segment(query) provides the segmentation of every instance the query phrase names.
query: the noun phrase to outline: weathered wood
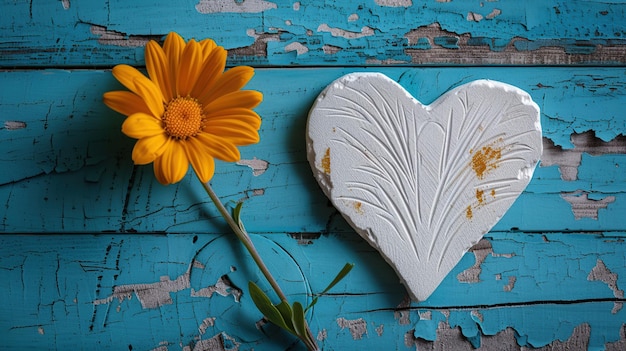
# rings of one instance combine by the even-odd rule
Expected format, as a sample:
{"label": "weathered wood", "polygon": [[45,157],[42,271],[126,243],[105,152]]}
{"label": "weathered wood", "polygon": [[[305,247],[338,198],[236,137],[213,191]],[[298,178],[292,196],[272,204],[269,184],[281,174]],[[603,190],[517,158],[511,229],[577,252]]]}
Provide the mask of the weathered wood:
{"label": "weathered wood", "polygon": [[[5,232],[172,232],[221,231],[220,221],[205,221],[218,215],[192,176],[169,188],[158,185],[150,167],[133,167],[129,152],[134,142],[119,132],[123,117],[107,109],[101,102],[102,92],[119,88],[108,71],[41,70],[1,72],[0,103],[3,107],[4,128],[0,129],[3,156],[0,160],[0,193],[6,206],[0,207],[0,229]],[[453,87],[480,78],[489,78],[515,85],[529,92],[541,108],[546,150],[543,167],[538,168],[528,188],[494,229],[540,231],[585,230],[618,231],[625,229],[620,215],[626,208],[625,194],[626,141],[617,135],[626,129],[624,81],[624,69],[590,68],[568,69],[512,68],[386,68],[379,71],[396,80],[417,98],[428,103]],[[244,161],[240,165],[219,163],[213,184],[226,202],[246,201],[245,211],[249,229],[254,232],[276,230],[276,223],[281,223],[280,232],[322,232],[334,210],[316,184],[305,157],[305,122],[311,103],[325,86],[344,74],[362,69],[258,69],[249,88],[264,91],[265,100],[257,109],[263,120],[260,144],[242,148]],[[594,130],[580,135],[574,133]]]}
{"label": "weathered wood", "polygon": [[230,64],[275,65],[357,65],[466,64],[470,65],[499,64],[517,65],[522,64],[592,64],[617,65],[626,63],[626,30],[623,18],[626,4],[556,0],[537,2],[445,1],[374,1],[360,2],[335,0],[322,2],[290,1],[266,1],[202,0],[194,3],[158,1],[132,2],[113,0],[106,2],[67,2],[5,2],[0,28],[4,35],[0,47],[0,66],[6,67],[110,66],[116,63],[143,64],[143,46],[150,39],[159,39],[174,29],[187,38],[212,37],[230,50]]}
{"label": "weathered wood", "polygon": [[[468,253],[428,300],[418,304],[408,304],[405,291],[383,259],[356,234],[330,232],[304,245],[285,233],[253,236],[254,240],[269,258],[290,298],[305,302],[303,293],[320,292],[345,260],[356,263],[354,271],[327,296],[322,297],[312,312],[311,324],[326,350],[361,348],[399,349],[427,344],[426,340],[443,343],[490,345],[490,335],[497,335],[500,341],[513,345],[517,343],[508,333],[510,327],[516,331],[520,346],[541,347],[557,339],[566,340],[573,334],[586,338],[590,349],[598,349],[624,338],[620,333],[625,317],[623,290],[616,277],[626,274],[623,255],[625,242],[617,237],[573,233],[557,234],[494,233]],[[3,349],[55,348],[59,349],[100,347],[119,349],[148,350],[167,345],[169,349],[225,340],[241,350],[265,350],[288,349],[293,340],[266,324],[257,330],[261,318],[243,288],[249,278],[266,286],[232,235],[58,235],[40,236],[0,235],[0,266],[4,283],[0,289],[7,302],[0,307],[0,332],[3,336]],[[452,338],[456,327],[461,328],[463,337]]]}
{"label": "weathered wood", "polygon": [[[480,350],[623,350],[626,346],[624,300],[626,181],[626,92],[626,4],[619,2],[550,0],[540,2],[496,1],[329,0],[320,2],[272,0],[122,1],[0,1],[0,278],[1,349],[264,350],[302,349],[294,340],[262,321],[244,288],[250,278],[267,288],[192,177],[168,188],[157,184],[149,167],[134,167],[129,157],[133,142],[120,133],[122,118],[101,104],[102,92],[120,88],[107,70],[120,62],[144,67],[143,47],[148,40],[160,40],[172,30],[188,38],[213,38],[229,50],[229,65],[254,65],[258,72],[248,87],[263,91],[261,144],[243,148],[241,164],[219,163],[213,185],[229,206],[245,200],[243,219],[291,299],[304,301],[323,288],[346,261],[357,263],[354,271],[314,307],[310,323],[324,350],[379,349],[415,350],[467,349],[480,346]],[[545,152],[529,187],[492,231],[465,256],[426,302],[411,303],[393,271],[341,218],[319,189],[306,162],[304,137],[306,116],[315,98],[329,82],[354,71],[383,72],[426,104],[450,89],[475,79],[494,79],[526,89],[541,108]]]}

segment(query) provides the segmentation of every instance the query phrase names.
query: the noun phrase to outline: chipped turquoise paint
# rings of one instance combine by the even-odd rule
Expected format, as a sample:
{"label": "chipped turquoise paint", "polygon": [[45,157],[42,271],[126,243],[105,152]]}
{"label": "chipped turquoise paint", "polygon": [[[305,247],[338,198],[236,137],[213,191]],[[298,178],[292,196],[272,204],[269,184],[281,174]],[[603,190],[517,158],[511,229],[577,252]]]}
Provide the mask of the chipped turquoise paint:
{"label": "chipped turquoise paint", "polygon": [[[0,174],[1,192],[7,206],[0,207],[0,229],[7,232],[106,232],[110,231],[169,232],[196,232],[199,225],[209,232],[220,231],[218,226],[204,223],[204,210],[217,217],[217,212],[203,205],[207,200],[197,194],[201,189],[193,177],[168,187],[157,186],[150,167],[133,168],[129,153],[133,142],[118,131],[123,117],[107,109],[101,102],[102,92],[119,88],[108,71],[75,71],[50,70],[1,72],[0,103],[8,119],[24,123],[26,128],[0,130],[6,155],[0,162],[2,168],[12,171]],[[304,139],[307,112],[315,98],[326,85],[346,73],[365,69],[259,69],[249,86],[264,92],[265,100],[257,110],[264,119],[259,145],[242,148],[242,158],[267,160],[270,164],[262,176],[254,176],[248,166],[220,163],[213,183],[225,199],[233,203],[242,199],[248,202],[249,229],[253,231],[274,231],[277,219],[285,232],[313,232],[324,230],[327,220],[334,210],[314,182],[306,159]],[[507,68],[381,68],[377,70],[395,79],[422,102],[429,103],[449,89],[472,80],[484,78],[502,81],[527,90],[541,107],[544,136],[558,145],[570,146],[570,133],[594,129],[598,139],[611,140],[626,130],[626,120],[623,116],[625,70],[621,68],[604,69],[592,68],[529,68],[512,70]],[[557,166],[539,167],[528,189],[494,229],[501,230],[515,228],[532,231],[589,230],[622,230],[623,222],[619,214],[626,211],[622,178],[626,163],[623,154],[609,154],[587,158],[580,164],[578,180],[563,182]],[[601,212],[597,220],[589,218],[576,219],[569,205],[560,195],[562,191],[575,191],[580,189],[588,191],[596,198],[613,196],[617,199]],[[20,195],[24,184],[42,190],[30,197]],[[254,189],[265,189],[262,197],[255,196]],[[24,208],[29,208],[30,217],[20,216]],[[77,184],[84,184],[84,191],[73,191]],[[598,179],[599,173],[615,176]],[[291,192],[299,193],[299,197],[285,196]],[[542,216],[548,210],[555,216]]]}
{"label": "chipped turquoise paint", "polygon": [[[101,105],[102,92],[120,88],[107,70],[118,62],[144,66],[143,44],[174,29],[187,38],[211,37],[229,49],[229,65],[250,64],[258,67],[249,88],[261,90],[266,98],[257,110],[263,118],[260,144],[242,148],[243,159],[268,161],[268,167],[257,176],[249,166],[219,163],[213,186],[228,205],[244,200],[244,221],[290,297],[303,302],[322,289],[346,261],[356,263],[356,269],[314,307],[310,323],[324,350],[378,349],[410,350],[428,341],[454,343],[459,348],[540,347],[579,336],[591,350],[620,349],[626,342],[625,282],[626,144],[625,3],[594,1],[490,1],[414,2],[409,8],[377,5],[375,1],[238,1],[214,0],[221,12],[206,1],[110,1],[104,3],[69,1],[43,2],[0,1],[0,244],[0,348],[9,350],[44,349],[193,350],[207,348],[211,340],[228,350],[291,350],[296,341],[270,325],[263,325],[244,288],[240,299],[236,293],[251,279],[267,288],[192,177],[166,188],[156,184],[150,167],[133,167],[129,156],[133,141],[120,134],[121,117]],[[321,193],[306,161],[304,138],[307,110],[324,87],[341,75],[361,70],[382,72],[398,82],[423,103],[429,103],[451,88],[475,79],[495,79],[526,89],[539,104],[546,145],[554,147],[559,164],[539,166],[527,190],[481,243],[465,255],[428,301],[407,303],[405,290],[381,256],[354,233]],[[584,151],[571,139],[572,133],[594,132]],[[567,180],[559,165],[577,169],[576,178]],[[590,277],[601,263],[605,270],[604,281]],[[580,162],[565,157],[567,152],[580,152]],[[574,209],[568,200],[592,207]],[[219,285],[223,276],[231,285]],[[573,65],[560,67],[533,64]]]}
{"label": "chipped turquoise paint", "polygon": [[[0,66],[110,65],[116,63],[143,64],[143,39],[161,37],[173,29],[186,37],[212,37],[230,49],[245,48],[256,43],[267,48],[263,55],[234,51],[231,63],[283,65],[362,65],[374,60],[390,60],[407,63],[412,61],[403,49],[424,49],[429,46],[421,39],[411,44],[406,36],[409,31],[437,22],[445,32],[435,41],[446,48],[455,48],[453,34],[471,34],[470,48],[489,46],[493,51],[501,51],[510,44],[523,51],[558,47],[570,53],[593,53],[599,45],[626,45],[626,32],[623,21],[626,3],[614,2],[553,0],[520,4],[515,1],[478,1],[426,2],[416,1],[409,8],[380,6],[373,1],[276,1],[257,6],[249,13],[220,12],[209,13],[193,1],[170,2],[164,1],[131,2],[112,0],[105,3],[68,1],[69,6],[62,6],[62,2],[49,2],[34,4],[27,2],[9,2],[4,5],[0,28],[5,35],[0,50]],[[309,51],[301,56],[287,49],[291,43],[302,43]],[[324,46],[334,47],[339,51],[328,55]],[[623,62],[623,58],[615,57],[616,61]]]}
{"label": "chipped turquoise paint", "polygon": [[[625,250],[623,241],[606,236],[588,245],[590,239],[600,238],[585,234],[550,234],[547,241],[542,235],[519,233],[494,233],[488,236],[493,252],[484,260],[479,282],[459,284],[455,277],[474,264],[470,254],[462,260],[430,298],[405,310],[394,308],[404,296],[404,290],[382,258],[351,232],[333,230],[305,247],[286,234],[276,233],[253,237],[260,248],[267,251],[285,284],[285,292],[293,299],[304,301],[303,291],[320,291],[339,266],[336,257],[358,263],[356,269],[328,296],[323,297],[313,311],[311,323],[315,330],[325,330],[328,337],[323,341],[324,349],[337,350],[364,347],[405,350],[403,335],[413,329],[415,337],[435,341],[435,330],[441,322],[460,329],[475,346],[480,346],[481,334],[492,335],[510,327],[517,331],[520,346],[539,347],[558,339],[566,340],[576,326],[585,323],[591,326],[590,349],[601,349],[607,343],[617,340],[626,311],[610,312],[621,302],[603,282],[588,282],[588,274],[600,258],[616,274],[626,274],[623,258],[614,253]],[[166,340],[171,348],[224,332],[241,344],[241,349],[270,350],[286,348],[290,342],[277,340],[286,337],[270,326],[264,326],[265,335],[251,326],[243,328],[243,320],[257,321],[260,317],[246,294],[238,303],[232,295],[193,296],[202,288],[215,283],[225,273],[235,286],[245,286],[248,279],[262,281],[231,236],[197,234],[157,236],[137,235],[0,236],[4,252],[0,260],[4,278],[3,296],[13,304],[3,304],[0,311],[7,317],[0,320],[4,346],[17,349],[106,347],[113,349],[153,350]],[[172,301],[157,308],[142,308],[142,297],[131,294],[123,299],[111,298],[113,287],[139,283],[150,284],[182,276],[191,269],[189,284],[169,294]],[[367,333],[358,341],[336,323],[337,317],[348,320],[365,319]],[[509,293],[503,289],[509,276],[516,276],[515,288]],[[204,319],[213,316],[217,319],[200,333],[198,327]],[[379,336],[375,330],[382,326],[385,332]],[[402,323],[399,310],[407,315]],[[304,281],[303,276],[316,278]]]}

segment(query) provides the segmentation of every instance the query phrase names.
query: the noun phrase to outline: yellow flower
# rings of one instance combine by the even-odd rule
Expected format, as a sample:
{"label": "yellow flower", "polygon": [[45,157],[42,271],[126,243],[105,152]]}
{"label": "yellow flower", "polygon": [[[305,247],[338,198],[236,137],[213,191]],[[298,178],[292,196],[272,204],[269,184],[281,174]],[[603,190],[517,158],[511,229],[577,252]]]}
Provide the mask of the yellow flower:
{"label": "yellow flower", "polygon": [[214,174],[214,158],[230,162],[240,160],[239,146],[258,143],[261,118],[252,109],[262,101],[262,93],[250,90],[241,90],[254,74],[253,68],[245,66],[234,67],[224,72],[227,54],[224,48],[216,45],[213,40],[207,39],[198,42],[192,39],[186,43],[177,33],[169,33],[162,47],[153,40],[148,43],[145,50],[146,66],[149,78],[129,65],[116,65],[112,71],[114,77],[130,91],[112,91],[104,94],[104,103],[112,109],[127,116],[122,126],[123,133],[130,137],[138,139],[132,153],[133,163],[143,165],[153,162],[155,176],[161,184],[171,184],[179,181],[186,175],[190,163],[202,182],[208,182]]}

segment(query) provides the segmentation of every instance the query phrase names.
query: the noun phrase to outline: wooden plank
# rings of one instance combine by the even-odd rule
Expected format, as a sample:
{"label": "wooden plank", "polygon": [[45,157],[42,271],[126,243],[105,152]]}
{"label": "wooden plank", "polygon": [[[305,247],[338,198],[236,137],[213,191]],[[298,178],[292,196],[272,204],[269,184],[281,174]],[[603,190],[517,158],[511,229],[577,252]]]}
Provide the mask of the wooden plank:
{"label": "wooden plank", "polygon": [[[482,345],[487,349],[496,349],[503,345],[540,347],[557,340],[584,343],[591,349],[600,349],[626,341],[620,333],[626,316],[620,275],[626,274],[623,233],[615,237],[574,233],[561,234],[493,233],[463,258],[429,300],[419,303],[408,303],[405,290],[382,258],[355,233],[331,232],[318,237],[308,237],[307,245],[288,233],[254,235],[253,239],[278,275],[285,290],[291,299],[307,302],[311,293],[321,290],[345,261],[354,262],[357,268],[328,295],[321,298],[310,319],[313,330],[326,350],[351,349],[358,347],[392,349],[448,343],[462,349]],[[265,350],[288,349],[294,340],[269,325],[257,329],[261,317],[243,289],[250,278],[268,288],[231,234],[137,235],[58,235],[40,236],[0,235],[0,292],[8,303],[0,305],[0,331],[4,350],[48,348],[97,348],[151,350],[175,349],[212,343],[220,351],[226,344],[240,350]]]}
{"label": "wooden plank", "polygon": [[[344,262],[354,262],[357,268],[314,307],[309,323],[324,350],[378,349],[419,350],[465,349],[498,350],[624,350],[626,346],[623,275],[625,270],[626,152],[625,80],[626,74],[626,4],[621,2],[549,0],[540,2],[375,0],[371,1],[200,0],[183,2],[110,0],[106,2],[0,0],[0,217],[0,288],[5,303],[0,305],[1,349],[256,350],[298,350],[295,340],[263,321],[247,295],[247,280],[267,286],[192,177],[167,188],[156,183],[150,167],[133,167],[130,156],[133,141],[119,133],[122,118],[101,104],[102,92],[119,88],[107,69],[120,63],[144,66],[143,45],[174,30],[189,38],[212,37],[229,50],[229,65],[255,65],[258,71],[249,88],[263,91],[261,143],[242,149],[242,164],[219,163],[213,185],[228,205],[245,200],[243,220],[290,299],[305,302],[324,287]],[[475,79],[495,79],[526,89],[541,106],[545,153],[529,187],[493,231],[467,253],[427,302],[409,302],[404,287],[379,254],[354,232],[328,202],[314,180],[305,157],[304,133],[307,111],[323,88],[342,74],[361,70],[385,72],[426,104],[452,88]]]}
{"label": "wooden plank", "polygon": [[79,3],[67,0],[54,2],[25,2],[3,1],[3,14],[0,25],[4,37],[0,41],[0,67],[110,66],[116,63],[143,64],[143,46],[149,39],[158,39],[174,29],[187,38],[213,38],[230,50],[230,64],[294,66],[301,65],[378,65],[447,64],[481,65],[485,64],[536,65],[590,64],[617,65],[626,63],[626,31],[623,19],[626,4],[615,2],[554,0],[537,2],[432,1],[426,2],[380,0],[363,2],[332,0],[322,2],[264,1],[203,0],[191,2],[144,1],[136,2],[113,0],[102,3],[95,2]]}
{"label": "wooden plank", "polygon": [[[165,233],[220,232],[224,229],[193,176],[178,184],[163,188],[155,181],[151,167],[133,167],[129,157],[133,142],[119,132],[123,117],[107,109],[101,102],[102,92],[120,88],[108,71],[94,70],[1,71],[0,102],[2,113],[0,176],[0,230],[7,233],[84,232],[120,232]],[[541,107],[546,149],[542,162],[528,188],[494,230],[551,231],[621,231],[625,229],[621,216],[626,209],[626,178],[622,175],[626,164],[626,139],[621,135],[626,130],[624,68],[556,68],[548,70],[537,68],[386,68],[378,70],[396,80],[421,101],[428,103],[452,87],[480,78],[499,80],[527,90]],[[364,69],[331,68],[327,69],[259,69],[248,87],[263,91],[266,100],[257,109],[263,119],[260,144],[242,148],[243,164],[219,163],[212,183],[224,201],[232,204],[245,199],[245,220],[251,232],[325,232],[330,218],[336,214],[313,179],[306,157],[304,137],[307,112],[316,97],[326,85],[346,73]]]}

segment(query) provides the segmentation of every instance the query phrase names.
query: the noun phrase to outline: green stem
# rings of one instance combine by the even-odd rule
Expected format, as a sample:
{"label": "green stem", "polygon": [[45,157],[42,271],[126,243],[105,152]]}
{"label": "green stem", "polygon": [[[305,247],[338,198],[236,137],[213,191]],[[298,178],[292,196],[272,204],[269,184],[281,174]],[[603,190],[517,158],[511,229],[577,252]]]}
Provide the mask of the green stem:
{"label": "green stem", "polygon": [[[229,213],[209,184],[203,182],[198,178],[206,192],[213,202],[220,213],[237,237],[248,251],[256,264],[282,302],[289,303],[285,295],[275,279],[265,264],[255,247],[250,237],[246,231],[242,230]],[[309,351],[318,351],[319,349],[305,319],[305,327],[309,337],[301,339],[305,344]]]}

